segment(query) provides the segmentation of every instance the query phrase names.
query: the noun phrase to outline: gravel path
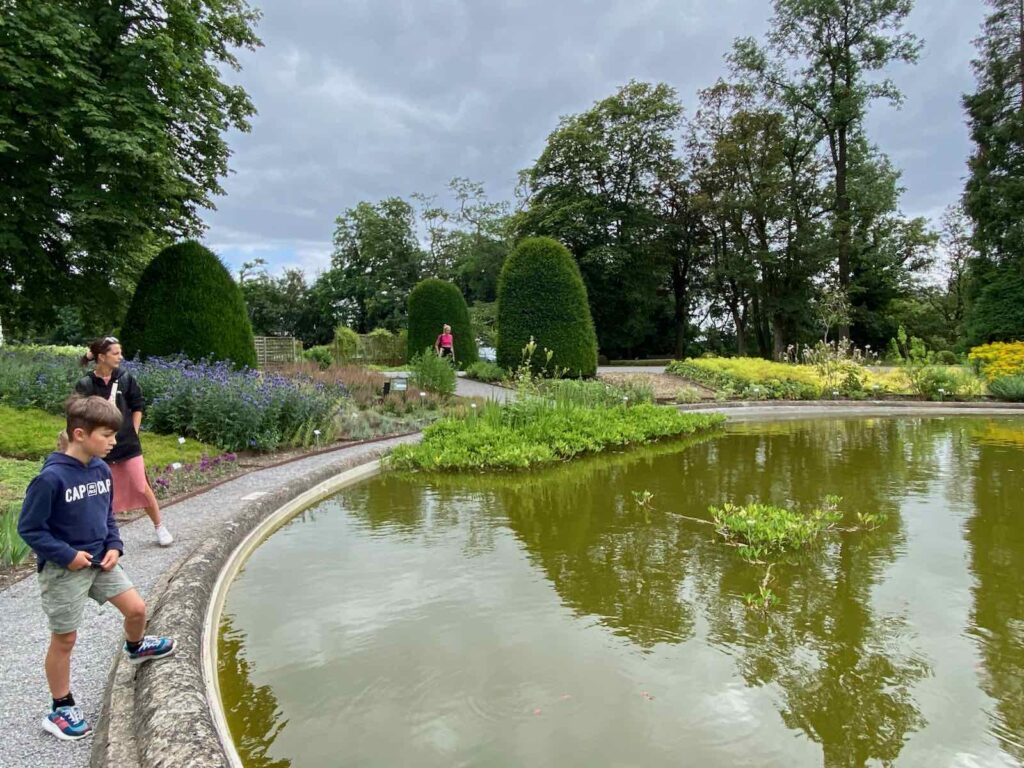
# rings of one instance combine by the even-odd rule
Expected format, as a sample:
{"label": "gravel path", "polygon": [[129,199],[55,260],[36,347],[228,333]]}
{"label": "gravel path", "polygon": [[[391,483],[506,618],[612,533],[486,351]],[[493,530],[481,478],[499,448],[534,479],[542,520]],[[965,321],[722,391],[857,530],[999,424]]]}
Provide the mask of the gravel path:
{"label": "gravel path", "polygon": [[[88,767],[92,745],[90,738],[64,743],[45,733],[39,723],[51,705],[43,670],[43,662],[50,636],[40,605],[36,578],[29,577],[0,592],[0,614],[3,630],[0,640],[0,722],[4,727],[4,737],[0,742],[0,765],[4,768],[39,768],[43,766]],[[255,497],[301,475],[363,455],[369,456],[394,445],[420,439],[415,435],[325,453],[248,474],[166,508],[163,517],[176,539],[172,547],[161,549],[154,542],[151,523],[145,517],[120,528],[125,545],[124,568],[145,598],[163,572],[207,538],[213,536]],[[72,690],[91,725],[98,722],[98,709],[113,655],[122,644],[121,616],[112,606],[99,607],[89,601],[72,660]]]}

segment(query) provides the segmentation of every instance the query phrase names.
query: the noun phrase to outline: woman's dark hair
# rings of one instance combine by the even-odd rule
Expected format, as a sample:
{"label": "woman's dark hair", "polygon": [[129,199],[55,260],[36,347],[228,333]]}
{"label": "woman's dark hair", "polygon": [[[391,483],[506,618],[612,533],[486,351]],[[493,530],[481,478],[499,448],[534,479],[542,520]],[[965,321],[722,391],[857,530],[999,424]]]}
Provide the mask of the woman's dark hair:
{"label": "woman's dark hair", "polygon": [[81,357],[79,361],[81,366],[86,366],[97,359],[99,355],[107,353],[112,346],[120,343],[116,337],[112,336],[107,336],[95,340],[90,343],[87,348],[87,353]]}

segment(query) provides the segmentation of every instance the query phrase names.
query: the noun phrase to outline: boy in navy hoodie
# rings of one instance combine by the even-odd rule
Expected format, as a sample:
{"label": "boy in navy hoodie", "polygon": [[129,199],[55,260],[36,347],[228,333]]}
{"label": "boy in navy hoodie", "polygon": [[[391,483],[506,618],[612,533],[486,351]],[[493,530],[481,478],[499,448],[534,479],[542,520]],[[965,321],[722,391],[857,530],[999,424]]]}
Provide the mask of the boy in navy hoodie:
{"label": "boy in navy hoodie", "polygon": [[52,698],[52,710],[42,721],[43,728],[63,740],[83,739],[91,730],[70,691],[70,660],[87,597],[101,604],[109,601],[124,615],[125,652],[131,664],[169,656],[174,650],[174,641],[168,637],[144,636],[146,605],[118,562],[124,548],[112,510],[111,471],[101,458],[113,448],[123,417],[117,406],[102,398],[74,396],[66,404],[67,449],[49,455],[40,474],[29,484],[19,519],[18,533],[37,555],[42,605],[52,633],[44,667]]}

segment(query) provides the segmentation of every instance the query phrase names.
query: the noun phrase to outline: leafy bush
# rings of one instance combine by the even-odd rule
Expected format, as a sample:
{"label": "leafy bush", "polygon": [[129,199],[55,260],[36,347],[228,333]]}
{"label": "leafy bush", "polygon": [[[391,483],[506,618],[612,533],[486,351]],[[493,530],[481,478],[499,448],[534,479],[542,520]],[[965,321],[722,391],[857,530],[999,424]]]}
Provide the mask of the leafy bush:
{"label": "leafy bush", "polygon": [[906,366],[905,371],[909,385],[910,392],[914,395],[923,399],[940,401],[956,397],[961,384],[961,378],[956,374],[955,370],[945,366],[925,365],[921,366]]}
{"label": "leafy bush", "polygon": [[1024,402],[1024,375],[1011,375],[997,378],[989,382],[988,387],[991,394],[998,399],[1013,402]]}
{"label": "leafy bush", "polygon": [[556,407],[539,400],[502,405],[490,402],[465,419],[445,419],[427,428],[420,444],[398,446],[389,459],[392,467],[407,470],[474,471],[523,469],[569,459],[579,455],[599,452],[613,446],[636,445],[663,438],[713,432],[725,421],[720,414],[684,414],[674,410],[646,404],[633,407],[617,406],[613,408]]}
{"label": "leafy bush", "polygon": [[325,370],[331,366],[334,360],[332,352],[333,346],[323,345],[321,346],[315,346],[307,350],[304,350],[302,354],[303,359],[317,364],[321,370]]}
{"label": "leafy bush", "polygon": [[989,382],[1003,377],[1024,374],[1024,341],[1009,342],[1000,342],[988,344],[972,348],[969,352],[968,359]]}
{"label": "leafy bush", "polygon": [[339,326],[335,331],[331,352],[335,362],[341,364],[349,362],[356,357],[358,351],[359,341],[359,335],[353,330],[345,326]]}
{"label": "leafy bush", "polygon": [[466,368],[466,377],[479,381],[488,383],[501,381],[505,378],[506,372],[501,367],[494,363],[487,361],[480,360],[470,365]]}
{"label": "leafy bush", "polygon": [[131,358],[137,355],[144,358],[182,354],[194,360],[203,359],[231,361],[235,367],[256,366],[256,358],[252,330],[242,292],[221,261],[211,251],[191,240],[165,248],[143,271],[125,318],[121,339],[125,356]]}
{"label": "leafy bush", "polygon": [[413,289],[408,298],[408,344],[407,353],[409,360],[429,349],[433,350],[437,337],[442,331],[443,325],[448,324],[452,328],[455,358],[458,365],[463,366],[470,365],[478,360],[478,352],[468,309],[462,293],[454,284],[438,279],[431,278],[418,283]]}
{"label": "leafy bush", "polygon": [[709,507],[717,532],[725,539],[739,543],[743,548],[743,554],[755,558],[804,547],[814,542],[824,533],[836,527],[842,519],[842,514],[838,511],[839,497],[828,497],[822,507],[803,513],[768,504],[751,503],[739,507],[728,502],[721,507]]}
{"label": "leafy bush", "polygon": [[716,390],[725,395],[755,400],[813,400],[821,396],[822,386],[813,367],[771,362],[758,358],[698,358],[673,362],[665,369],[669,373],[681,376]]}
{"label": "leafy bush", "polygon": [[937,362],[943,365],[957,365],[959,361],[955,353],[949,350],[942,350],[936,353],[936,358]]}
{"label": "leafy bush", "polygon": [[578,267],[566,248],[551,238],[532,238],[522,241],[507,259],[500,275],[498,289],[498,336],[497,363],[508,370],[520,363],[521,350],[534,338],[539,347],[553,350],[552,366],[568,371],[572,376],[594,376],[597,365],[597,341],[586,292]]}
{"label": "leafy bush", "polygon": [[456,374],[454,369],[447,359],[441,358],[431,350],[422,353],[413,357],[410,362],[410,367],[414,379],[421,389],[445,395],[453,395],[456,387]]}
{"label": "leafy bush", "polygon": [[395,334],[384,328],[377,328],[369,333],[358,337],[358,357],[364,362],[372,364],[393,365],[400,364],[406,360],[406,346],[405,337],[400,334]]}
{"label": "leafy bush", "polygon": [[22,461],[11,459],[0,459],[0,566],[17,565],[25,561],[31,551],[17,533],[17,521],[20,511],[21,502],[28,484],[41,469],[39,461]]}
{"label": "leafy bush", "polygon": [[495,348],[497,344],[497,303],[478,301],[468,308],[474,337],[484,346]]}

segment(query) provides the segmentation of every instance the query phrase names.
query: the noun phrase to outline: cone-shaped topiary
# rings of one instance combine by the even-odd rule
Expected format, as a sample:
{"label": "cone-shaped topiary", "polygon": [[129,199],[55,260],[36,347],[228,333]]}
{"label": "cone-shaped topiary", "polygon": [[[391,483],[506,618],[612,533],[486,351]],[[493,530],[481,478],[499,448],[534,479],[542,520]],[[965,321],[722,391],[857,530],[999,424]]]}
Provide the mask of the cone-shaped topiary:
{"label": "cone-shaped topiary", "polygon": [[478,352],[465,300],[461,292],[453,283],[431,278],[422,281],[415,286],[408,299],[408,359],[412,360],[415,355],[420,354],[426,349],[433,349],[437,337],[442,331],[443,325],[448,324],[452,328],[455,360],[460,368],[478,361]]}
{"label": "cone-shaped topiary", "polygon": [[533,359],[535,368],[545,363],[541,349],[546,348],[553,351],[551,366],[567,369],[572,376],[594,376],[597,365],[597,342],[586,291],[579,269],[568,250],[552,238],[539,237],[523,240],[507,259],[499,278],[497,324],[498,334],[497,361],[500,366],[510,369],[520,365],[523,349],[533,336],[538,350]]}
{"label": "cone-shaped topiary", "polygon": [[196,242],[188,241],[165,248],[143,271],[125,318],[121,335],[123,351],[128,358],[183,354],[194,361],[203,358],[232,361],[237,367],[257,365],[253,335],[242,292],[220,260],[209,250]]}

